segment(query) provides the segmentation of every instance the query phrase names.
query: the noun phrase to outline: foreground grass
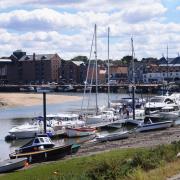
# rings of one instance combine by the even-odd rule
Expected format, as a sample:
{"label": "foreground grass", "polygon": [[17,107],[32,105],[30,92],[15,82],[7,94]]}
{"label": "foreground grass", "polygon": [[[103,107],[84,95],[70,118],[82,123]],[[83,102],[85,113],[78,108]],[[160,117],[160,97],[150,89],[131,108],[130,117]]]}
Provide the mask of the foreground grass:
{"label": "foreground grass", "polygon": [[8,174],[0,177],[0,179],[17,180],[23,179],[24,180],[37,180],[35,179],[52,180],[87,180],[91,179],[96,180],[114,180],[118,179],[143,180],[161,180],[180,172],[180,160],[176,156],[179,151],[180,153],[180,142],[175,142],[170,145],[163,145],[153,148],[122,149],[116,150],[111,151],[85,157],[73,158],[74,159],[63,160],[51,163],[37,165],[29,169],[24,170]]}

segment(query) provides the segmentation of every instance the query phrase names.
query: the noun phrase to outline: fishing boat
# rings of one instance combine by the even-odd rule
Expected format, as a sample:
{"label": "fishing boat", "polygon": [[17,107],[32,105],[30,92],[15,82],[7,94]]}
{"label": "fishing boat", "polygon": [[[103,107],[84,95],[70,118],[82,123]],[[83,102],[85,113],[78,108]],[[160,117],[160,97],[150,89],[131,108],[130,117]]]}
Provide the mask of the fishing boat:
{"label": "fishing boat", "polygon": [[95,134],[96,130],[95,128],[89,127],[78,127],[74,128],[68,127],[70,128],[66,128],[66,135],[69,137],[78,137],[87,136]]}
{"label": "fishing boat", "polygon": [[142,123],[139,125],[138,126],[136,129],[136,132],[143,132],[156,130],[169,128],[170,127],[172,126],[172,121],[165,121],[159,122],[155,122],[153,123],[149,118],[149,123]]}
{"label": "fishing boat", "polygon": [[27,159],[28,158],[20,158],[16,159],[8,159],[0,162],[0,173],[10,172],[13,171],[23,168],[25,166]]}
{"label": "fishing boat", "polygon": [[59,146],[56,147],[49,137],[45,134],[41,135],[38,135],[33,139],[23,146],[18,149],[13,153],[12,153],[9,155],[11,159],[13,159],[25,157],[27,158],[28,162],[32,163],[46,161],[55,160],[63,157],[69,154],[71,154],[72,148],[72,144],[69,145]]}
{"label": "fishing boat", "polygon": [[111,141],[115,140],[124,139],[129,137],[129,131],[119,131],[117,132],[112,133],[105,135],[100,135],[96,137],[96,140],[102,142],[107,141]]}

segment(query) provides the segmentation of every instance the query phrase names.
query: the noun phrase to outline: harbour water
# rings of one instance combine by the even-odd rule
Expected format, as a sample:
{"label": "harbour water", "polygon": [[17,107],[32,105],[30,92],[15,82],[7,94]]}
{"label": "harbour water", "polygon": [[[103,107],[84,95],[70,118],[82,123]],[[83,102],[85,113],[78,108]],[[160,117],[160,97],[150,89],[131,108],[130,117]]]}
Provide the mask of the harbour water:
{"label": "harbour water", "polygon": [[[39,106],[35,106],[27,107],[27,106],[15,108],[2,108],[0,111],[0,160],[6,159],[9,157],[9,153],[13,152],[15,149],[24,144],[28,141],[27,139],[23,140],[18,140],[10,142],[6,142],[4,139],[10,129],[15,126],[24,124],[25,123],[30,122],[32,118],[38,116],[42,116],[43,114],[43,107],[44,106],[40,105]],[[82,100],[78,100],[80,101],[73,101],[64,103],[54,104],[48,104],[48,101],[47,104],[47,114],[54,113],[72,111],[77,111],[81,108]],[[82,138],[64,139],[59,139],[54,141],[57,145],[61,145],[65,143],[79,143],[87,140],[86,138]],[[99,107],[101,107],[105,105],[107,105],[107,94],[103,93],[102,93],[98,95],[98,103]],[[110,96],[112,100],[117,99],[119,99],[123,97],[129,97],[129,94],[111,94]],[[90,103],[92,108],[93,107],[95,102],[95,94],[93,94]],[[83,97],[83,94],[71,93],[67,94],[64,94],[70,96],[74,95]],[[86,101],[83,105],[84,109],[87,103]],[[105,133],[107,132],[102,132]]]}

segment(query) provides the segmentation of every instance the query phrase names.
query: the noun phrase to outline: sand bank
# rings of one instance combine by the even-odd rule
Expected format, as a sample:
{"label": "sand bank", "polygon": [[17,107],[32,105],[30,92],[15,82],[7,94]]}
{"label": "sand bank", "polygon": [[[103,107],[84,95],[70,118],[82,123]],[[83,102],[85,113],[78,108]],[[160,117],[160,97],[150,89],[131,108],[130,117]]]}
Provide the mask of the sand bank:
{"label": "sand bank", "polygon": [[[30,106],[39,105],[43,104],[43,95],[41,94],[23,93],[0,93],[0,107],[9,107],[26,106]],[[72,101],[80,100],[81,98],[82,97],[66,95],[56,94],[47,94],[46,97],[47,104],[54,104],[61,103],[65,102]]]}

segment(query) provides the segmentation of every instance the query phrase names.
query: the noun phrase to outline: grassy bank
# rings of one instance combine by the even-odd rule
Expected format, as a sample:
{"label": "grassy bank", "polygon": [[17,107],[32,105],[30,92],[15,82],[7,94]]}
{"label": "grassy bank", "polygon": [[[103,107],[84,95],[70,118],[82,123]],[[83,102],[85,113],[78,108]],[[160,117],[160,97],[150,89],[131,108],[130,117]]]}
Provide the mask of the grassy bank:
{"label": "grassy bank", "polygon": [[16,179],[24,179],[33,180],[37,179],[60,180],[71,180],[69,179],[77,180],[81,180],[92,179],[96,180],[107,179],[138,179],[136,180],[154,179],[159,180],[177,173],[180,169],[180,161],[176,156],[179,151],[180,153],[180,140],[179,142],[175,142],[170,145],[161,145],[157,147],[153,148],[122,149],[116,150],[111,151],[85,157],[74,158],[61,161],[53,162],[54,163],[36,165],[35,167],[17,172],[12,173],[4,176],[0,176],[0,179],[9,179],[7,180]]}

